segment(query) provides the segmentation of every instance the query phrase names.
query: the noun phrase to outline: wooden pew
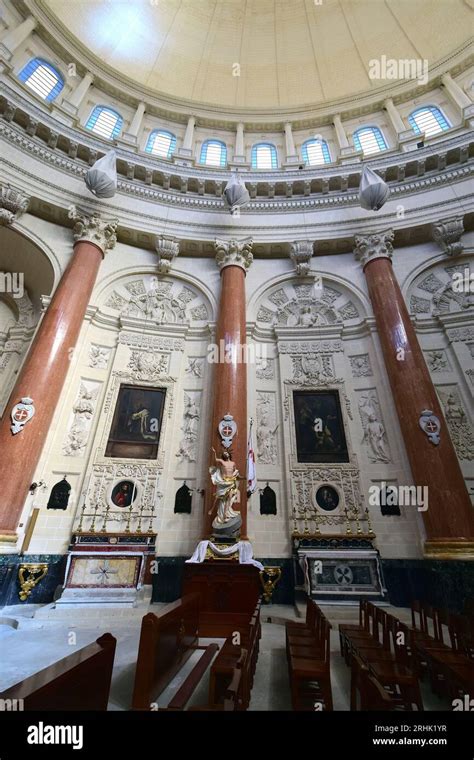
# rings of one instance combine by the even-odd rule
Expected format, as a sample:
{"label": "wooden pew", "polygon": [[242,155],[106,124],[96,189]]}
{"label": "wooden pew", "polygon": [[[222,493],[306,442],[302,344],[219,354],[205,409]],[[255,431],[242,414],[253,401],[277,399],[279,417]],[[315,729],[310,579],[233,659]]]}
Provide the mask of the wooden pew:
{"label": "wooden pew", "polygon": [[116,639],[110,633],[106,633],[92,643],[14,685],[0,694],[1,700],[23,700],[24,711],[40,710],[45,711],[78,711],[107,710],[116,645]]}
{"label": "wooden pew", "polygon": [[199,594],[189,594],[165,607],[157,614],[150,613],[144,616],[142,623],[132,702],[132,709],[146,710],[150,709],[150,705],[161,693],[197,647],[198,643]]}
{"label": "wooden pew", "polygon": [[202,655],[192,670],[171,700],[166,708],[160,708],[160,711],[181,711],[185,709],[187,703],[200,682],[215,655],[219,648],[215,642],[205,647],[198,647],[205,650]]}

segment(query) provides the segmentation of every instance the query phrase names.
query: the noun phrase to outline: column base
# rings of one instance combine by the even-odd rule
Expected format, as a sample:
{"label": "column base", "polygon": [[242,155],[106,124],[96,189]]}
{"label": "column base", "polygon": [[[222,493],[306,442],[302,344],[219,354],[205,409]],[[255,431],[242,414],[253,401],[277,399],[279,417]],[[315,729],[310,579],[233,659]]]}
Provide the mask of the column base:
{"label": "column base", "polygon": [[455,537],[451,538],[438,538],[425,541],[424,548],[424,554],[425,558],[441,559],[451,560],[455,559],[460,560],[474,560],[474,539],[460,538]]}

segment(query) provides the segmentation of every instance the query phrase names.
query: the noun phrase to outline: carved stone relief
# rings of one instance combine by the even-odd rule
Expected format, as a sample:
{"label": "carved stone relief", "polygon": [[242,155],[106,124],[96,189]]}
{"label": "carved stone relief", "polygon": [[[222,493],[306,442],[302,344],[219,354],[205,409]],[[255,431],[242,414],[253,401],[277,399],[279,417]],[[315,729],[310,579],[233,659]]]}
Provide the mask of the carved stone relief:
{"label": "carved stone relief", "polygon": [[200,358],[192,357],[188,357],[188,363],[185,370],[186,374],[190,375],[197,378],[202,378],[204,373],[204,359]]}
{"label": "carved stone relief", "polygon": [[364,432],[362,443],[365,443],[369,459],[372,463],[389,463],[392,461],[391,457],[377,393],[375,389],[360,392],[359,405],[359,412]]}
{"label": "carved stone relief", "polygon": [[207,308],[196,292],[187,286],[183,286],[174,280],[166,280],[153,277],[146,277],[129,282],[121,286],[121,292],[116,288],[106,302],[106,306],[120,312],[124,316],[137,318],[155,324],[186,324],[192,321],[207,321],[209,317]]}
{"label": "carved stone relief", "polygon": [[168,374],[169,366],[170,357],[166,354],[160,354],[150,353],[146,351],[132,350],[130,359],[127,366],[131,370],[134,377],[138,380],[156,381],[160,376]]}
{"label": "carved stone relief", "polygon": [[432,373],[450,371],[451,367],[445,350],[441,349],[438,349],[425,352],[427,363],[429,368]]}
{"label": "carved stone relief", "polygon": [[265,359],[261,357],[256,357],[256,377],[261,380],[273,380],[275,376],[274,367],[274,359]]}
{"label": "carved stone relief", "polygon": [[462,460],[470,460],[474,459],[474,435],[471,423],[467,415],[457,387],[453,386],[449,386],[437,387],[437,391],[440,398],[446,420],[452,441],[458,456]]}
{"label": "carved stone relief", "polygon": [[351,366],[352,372],[353,377],[365,377],[372,376],[373,374],[368,354],[360,354],[362,355],[350,356],[349,358]]}
{"label": "carved stone relief", "polygon": [[73,415],[73,420],[68,432],[66,440],[63,446],[63,454],[67,456],[80,457],[84,456],[95,411],[101,383],[82,380],[80,386],[78,395],[72,409]]}
{"label": "carved stone relief", "polygon": [[106,369],[110,358],[111,350],[110,348],[105,347],[92,343],[91,343],[89,351],[89,367],[99,369]]}
{"label": "carved stone relief", "polygon": [[257,395],[257,449],[258,461],[264,464],[277,464],[277,434],[278,425],[276,421],[276,402],[274,393],[260,392]]}
{"label": "carved stone relief", "polygon": [[[268,325],[293,327],[298,326],[302,328],[335,324],[359,317],[358,311],[352,302],[347,300],[346,296],[333,288],[326,286],[316,289],[314,283],[300,284],[288,284],[283,287],[279,287],[267,296],[267,305],[262,302],[257,315],[257,320]],[[340,301],[340,307],[336,306],[336,301]]]}
{"label": "carved stone relief", "polygon": [[460,289],[454,285],[453,275],[458,274],[464,275],[468,263],[451,266],[438,266],[435,271],[422,275],[420,280],[411,287],[410,310],[416,314],[437,316],[458,311],[464,311],[474,306],[474,294],[470,293],[468,288]]}
{"label": "carved stone relief", "polygon": [[181,428],[183,435],[180,442],[178,451],[176,455],[180,461],[196,462],[198,447],[198,440],[201,411],[201,391],[188,391],[184,393],[184,405],[183,422]]}

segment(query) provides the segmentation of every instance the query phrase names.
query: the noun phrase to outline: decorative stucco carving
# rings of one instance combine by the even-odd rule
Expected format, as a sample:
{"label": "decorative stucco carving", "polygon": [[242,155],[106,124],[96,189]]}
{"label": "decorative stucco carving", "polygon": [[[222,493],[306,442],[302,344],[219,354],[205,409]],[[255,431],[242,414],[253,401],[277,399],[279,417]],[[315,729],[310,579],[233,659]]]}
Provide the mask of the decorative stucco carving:
{"label": "decorative stucco carving", "polygon": [[309,240],[300,241],[290,244],[290,257],[294,264],[296,269],[296,274],[299,276],[305,276],[309,274],[311,263],[311,259],[313,255],[313,242]]}
{"label": "decorative stucco carving", "polygon": [[389,229],[378,233],[372,233],[365,235],[355,235],[355,242],[354,253],[356,260],[360,261],[364,268],[368,262],[378,258],[386,258],[391,259],[393,255],[393,249],[394,231]]}
{"label": "decorative stucco carving", "polygon": [[276,420],[276,408],[275,393],[259,392],[257,396],[257,447],[258,461],[264,464],[277,464],[277,438],[276,434],[278,427]]}
{"label": "decorative stucco carving", "polygon": [[75,243],[82,241],[93,243],[105,254],[109,250],[113,249],[117,241],[116,232],[118,223],[118,219],[104,219],[98,214],[92,214],[82,213],[73,207],[69,213],[69,217],[74,220],[73,235]]}
{"label": "decorative stucco carving", "polygon": [[[410,289],[410,310],[414,313],[434,317],[458,311],[464,311],[474,306],[474,294],[470,292],[470,287],[464,286],[463,279],[466,275],[467,264],[459,264],[445,267],[438,265],[435,270],[421,276]],[[461,287],[458,282],[461,278]],[[429,294],[429,299],[425,296]]]}
{"label": "decorative stucco carving", "polygon": [[390,455],[386,433],[382,418],[379,402],[376,389],[366,391],[362,392],[359,401],[359,412],[364,432],[362,443],[366,444],[369,460],[374,463],[388,463],[392,461]]}
{"label": "decorative stucco carving", "polygon": [[[278,327],[297,327],[306,328],[336,324],[359,317],[359,313],[352,301],[344,301],[344,295],[333,288],[324,287],[316,287],[314,283],[297,283],[278,288],[267,296],[268,305],[261,304],[257,314],[257,320],[263,323]],[[339,298],[342,304],[336,308],[335,303]]]}
{"label": "decorative stucco carving", "polygon": [[182,461],[186,460],[189,462],[196,462],[197,457],[199,428],[201,413],[200,414],[201,402],[201,392],[188,391],[184,393],[184,404],[183,423],[181,427],[183,433],[176,456]]}
{"label": "decorative stucco carving", "polygon": [[[155,277],[134,280],[124,284],[122,294],[116,288],[106,302],[105,305],[112,309],[119,311],[123,316],[136,318],[152,324],[186,324],[192,321],[208,321],[209,315],[205,303],[198,303],[199,297],[192,289],[186,286],[180,286],[176,281],[159,279]],[[196,304],[191,308],[190,303]]]}
{"label": "decorative stucco carving", "polygon": [[368,353],[349,357],[353,377],[365,377],[372,376],[373,374]]}
{"label": "decorative stucco carving", "polygon": [[27,210],[31,198],[19,190],[3,184],[0,187],[0,226],[6,226],[10,225],[21,217]]}
{"label": "decorative stucco carving", "polygon": [[185,370],[186,374],[199,378],[203,378],[204,368],[204,359],[200,358],[192,357],[188,357],[188,363]]}
{"label": "decorative stucco carving", "polygon": [[452,256],[460,255],[463,251],[464,247],[460,239],[464,231],[463,217],[459,216],[441,220],[432,225],[431,230],[433,239],[447,255]]}
{"label": "decorative stucco carving", "polygon": [[236,265],[247,271],[253,260],[252,247],[253,241],[251,237],[241,240],[229,239],[231,240],[224,240],[216,238],[215,242],[216,258],[216,263],[220,270],[229,265]]}
{"label": "decorative stucco carving", "polygon": [[85,453],[100,388],[100,383],[96,383],[83,380],[80,385],[78,395],[72,409],[73,415],[73,420],[68,432],[66,440],[63,446],[63,452],[65,456],[82,457]]}
{"label": "decorative stucco carving", "polygon": [[179,240],[175,237],[162,234],[162,235],[156,237],[155,242],[155,248],[158,255],[158,263],[157,267],[159,272],[162,274],[167,274],[170,270],[175,259],[179,253]]}
{"label": "decorative stucco carving", "polygon": [[442,348],[437,350],[428,351],[425,353],[428,366],[431,372],[441,372],[450,370],[450,365],[446,353]]}
{"label": "decorative stucco carving", "polygon": [[99,369],[106,369],[110,358],[111,350],[112,349],[92,343],[91,344],[89,350],[89,367]]}
{"label": "decorative stucco carving", "polygon": [[456,386],[443,386],[443,388],[437,388],[452,441],[458,456],[462,460],[470,460],[474,459],[474,435],[471,423],[467,415],[458,390]]}
{"label": "decorative stucco carving", "polygon": [[275,376],[274,367],[274,360],[269,358],[256,357],[256,377],[261,380],[273,380]]}
{"label": "decorative stucco carving", "polygon": [[169,370],[169,355],[150,353],[148,351],[132,350],[130,359],[127,366],[131,371],[132,375],[138,380],[155,381],[161,376],[166,375]]}

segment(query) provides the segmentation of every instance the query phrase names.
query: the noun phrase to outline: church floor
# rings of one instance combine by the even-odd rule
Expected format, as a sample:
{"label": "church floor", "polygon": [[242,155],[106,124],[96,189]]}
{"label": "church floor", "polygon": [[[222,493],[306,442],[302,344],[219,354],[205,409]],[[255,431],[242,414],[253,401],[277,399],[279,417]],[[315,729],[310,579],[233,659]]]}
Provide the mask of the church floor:
{"label": "church floor", "polygon": [[[81,610],[76,608],[61,612],[61,617],[55,617],[55,610],[49,606],[41,608],[35,605],[5,607],[0,612],[0,643],[3,655],[0,676],[0,691],[95,640],[107,630],[118,638],[109,705],[109,710],[127,710],[130,706],[142,615],[165,605],[152,604],[131,610]],[[291,706],[285,648],[284,620],[297,619],[294,606],[269,605],[262,608],[262,637],[250,707],[252,711],[290,710]],[[340,622],[357,622],[357,607],[321,606],[333,625],[331,645],[331,663],[334,710],[349,710],[350,671],[340,655],[337,629]],[[195,652],[158,700],[160,706],[165,706],[200,655]],[[450,710],[450,705],[434,696],[426,684],[421,684],[425,710]],[[207,700],[208,679],[204,678],[188,704],[205,704]],[[387,608],[408,623],[409,611],[403,608]],[[7,619],[19,621],[17,629],[6,623]],[[202,644],[211,640],[201,639]],[[224,640],[216,639],[219,645]]]}

